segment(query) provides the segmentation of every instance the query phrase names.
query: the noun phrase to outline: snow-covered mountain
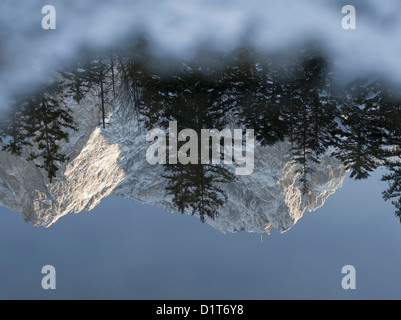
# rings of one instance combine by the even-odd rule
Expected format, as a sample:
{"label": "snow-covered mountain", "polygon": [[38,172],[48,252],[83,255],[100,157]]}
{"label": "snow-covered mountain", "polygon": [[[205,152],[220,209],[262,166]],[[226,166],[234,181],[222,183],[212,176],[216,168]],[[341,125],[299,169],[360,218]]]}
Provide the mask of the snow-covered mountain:
{"label": "snow-covered mountain", "polygon": [[[61,151],[69,156],[69,160],[63,164],[55,179],[50,184],[45,172],[23,157],[17,157],[5,152],[0,152],[0,205],[20,212],[24,219],[36,226],[49,227],[61,217],[71,212],[89,211],[98,205],[103,198],[113,194],[136,202],[145,203],[160,207],[172,213],[174,209],[171,196],[165,196],[166,179],[162,178],[163,169],[161,165],[150,166],[146,160],[146,150],[150,144],[145,139],[146,131],[133,117],[129,117],[120,109],[108,110],[108,124],[104,130],[99,124],[100,116],[97,99],[88,95],[78,106],[72,99],[69,103],[79,130],[70,132],[70,142],[63,143]],[[270,147],[255,146],[255,170],[250,176],[238,176],[235,182],[223,185],[229,201],[220,210],[215,220],[206,217],[206,222],[222,232],[235,232],[240,231],[266,233],[272,227],[281,232],[289,230],[302,216],[306,210],[312,211],[322,206],[327,198],[341,187],[346,173],[342,163],[326,154],[320,164],[314,164],[309,194],[303,195],[300,189],[300,177],[295,164],[289,160],[289,143],[283,142]]]}

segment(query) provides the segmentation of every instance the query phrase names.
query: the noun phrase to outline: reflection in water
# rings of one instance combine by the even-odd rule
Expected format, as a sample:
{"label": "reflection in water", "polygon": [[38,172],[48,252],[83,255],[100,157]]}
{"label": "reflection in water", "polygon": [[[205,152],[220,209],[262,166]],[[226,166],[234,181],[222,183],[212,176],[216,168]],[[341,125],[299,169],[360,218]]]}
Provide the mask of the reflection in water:
{"label": "reflection in water", "polygon": [[[104,197],[112,193],[132,200],[157,205],[167,210],[195,215],[223,232],[250,231],[265,233],[272,227],[285,232],[300,218],[305,210],[315,210],[342,185],[346,170],[353,179],[365,179],[381,165],[388,169],[383,179],[390,186],[383,193],[383,199],[392,201],[396,209],[396,215],[401,218],[401,127],[401,106],[396,88],[377,78],[362,79],[342,86],[330,67],[330,63],[324,53],[314,48],[304,48],[293,57],[265,56],[249,48],[240,48],[227,55],[207,54],[208,59],[194,59],[190,61],[163,61],[152,56],[144,39],[132,45],[99,53],[87,53],[76,59],[75,64],[56,72],[54,79],[37,91],[19,95],[13,102],[8,115],[1,124],[0,133],[2,143],[0,181],[0,203],[19,212],[35,225],[49,226],[66,213],[92,209]],[[169,129],[169,121],[177,121],[179,131],[186,128],[194,129],[200,138],[202,129],[247,128],[255,130],[255,171],[249,176],[236,176],[232,167],[223,162],[219,164],[170,164],[151,166],[146,161],[146,131],[154,128]],[[201,147],[199,142],[197,156],[200,163]],[[224,139],[220,139],[218,148],[224,148]],[[177,148],[187,142],[179,140]],[[209,154],[217,146],[209,146]]]}
{"label": "reflection in water", "polygon": [[8,118],[6,117],[4,122],[1,127],[2,142],[4,142],[3,151],[7,151],[14,155],[20,156],[24,147],[31,146],[36,148],[31,148],[29,156],[26,160],[31,161],[40,159],[40,163],[36,162],[36,166],[45,170],[51,183],[58,169],[56,163],[66,161],[66,155],[60,152],[59,142],[64,141],[68,142],[69,137],[68,133],[62,130],[67,128],[76,130],[72,116],[70,114],[71,110],[62,102],[62,83],[57,82],[49,85],[41,92],[19,97],[12,107],[13,114]]}

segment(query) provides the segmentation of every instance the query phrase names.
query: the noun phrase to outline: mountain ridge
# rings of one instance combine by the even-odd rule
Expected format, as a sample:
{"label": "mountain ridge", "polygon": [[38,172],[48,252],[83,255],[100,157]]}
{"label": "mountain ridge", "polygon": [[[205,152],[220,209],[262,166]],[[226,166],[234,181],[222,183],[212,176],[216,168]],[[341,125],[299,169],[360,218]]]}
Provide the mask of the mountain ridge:
{"label": "mountain ridge", "polygon": [[[117,106],[113,111],[110,105],[107,111],[107,125],[105,129],[98,126],[101,116],[95,95],[88,94],[79,105],[71,99],[68,104],[77,123],[78,131],[71,131],[69,142],[62,142],[61,149],[70,159],[61,166],[53,183],[49,183],[45,173],[38,168],[33,163],[5,152],[0,152],[0,205],[7,207],[20,213],[26,222],[30,222],[35,226],[49,227],[63,216],[71,212],[89,211],[96,207],[104,197],[111,195],[120,196],[135,202],[150,204],[161,208],[168,212],[175,212],[171,196],[165,195],[166,180],[162,178],[163,165],[152,166],[147,163],[145,154],[149,143],[145,142],[146,130],[135,117],[129,117]],[[327,152],[319,164],[313,164],[311,179],[311,187],[308,194],[302,194],[297,164],[288,157],[290,146],[285,140],[272,146],[263,147],[259,144],[255,144],[255,169],[252,175],[238,177],[235,182],[222,185],[229,201],[219,210],[219,215],[214,219],[207,217],[205,222],[223,233],[243,231],[261,233],[268,233],[272,226],[280,232],[288,231],[303,215],[306,210],[313,211],[322,206],[327,198],[342,186],[346,172],[344,166]]]}

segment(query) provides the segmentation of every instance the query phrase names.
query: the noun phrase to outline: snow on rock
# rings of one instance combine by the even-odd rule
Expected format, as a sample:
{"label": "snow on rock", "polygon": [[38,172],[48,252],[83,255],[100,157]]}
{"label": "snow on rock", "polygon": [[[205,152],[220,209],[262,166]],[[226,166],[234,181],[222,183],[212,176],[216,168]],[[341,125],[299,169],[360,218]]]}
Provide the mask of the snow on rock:
{"label": "snow on rock", "polygon": [[[123,197],[132,201],[154,205],[170,212],[174,211],[171,197],[165,195],[166,180],[162,177],[163,169],[161,165],[152,166],[147,163],[145,155],[149,143],[145,141],[146,130],[134,119],[117,108],[113,114],[109,113],[109,123],[105,130],[99,126],[99,109],[93,98],[88,97],[78,105],[72,101],[68,104],[72,110],[79,130],[70,132],[70,141],[62,144],[62,151],[68,155],[69,159],[60,169],[55,180],[50,184],[45,173],[33,163],[5,152],[0,152],[0,205],[4,206],[21,213],[24,219],[36,226],[49,227],[61,217],[71,212],[89,211],[98,205],[103,198],[111,194]],[[228,197],[228,203],[223,206],[215,220],[206,217],[206,222],[221,232],[236,232],[241,231],[261,233],[267,233],[272,226],[280,232],[288,231],[302,216],[306,210],[313,211],[322,206],[327,198],[342,186],[345,175],[345,170],[341,163],[328,155],[324,156],[321,163],[314,165],[309,194],[302,194],[297,167],[289,158],[289,143],[282,142],[270,147],[255,146],[255,170],[250,176],[238,176],[235,182],[222,185]]]}

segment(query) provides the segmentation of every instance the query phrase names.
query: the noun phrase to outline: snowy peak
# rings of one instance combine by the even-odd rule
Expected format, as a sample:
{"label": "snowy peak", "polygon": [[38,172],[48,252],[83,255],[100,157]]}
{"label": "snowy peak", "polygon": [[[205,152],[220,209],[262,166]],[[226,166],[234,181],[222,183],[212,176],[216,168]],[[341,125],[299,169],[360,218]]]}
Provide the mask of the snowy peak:
{"label": "snowy peak", "polygon": [[[33,163],[5,152],[0,152],[0,158],[2,165],[0,169],[0,204],[21,213],[24,219],[36,226],[49,227],[61,217],[72,212],[78,213],[84,210],[89,211],[96,207],[103,198],[112,194],[137,202],[150,204],[164,209],[169,212],[176,211],[171,197],[165,191],[167,184],[166,179],[162,177],[164,167],[160,165],[151,166],[146,160],[145,154],[149,143],[146,142],[146,131],[134,118],[130,118],[117,108],[113,114],[109,109],[108,118],[109,125],[104,129],[98,125],[100,116],[93,97],[88,96],[78,106],[74,101],[70,101],[70,106],[77,121],[78,130],[70,132],[70,140],[62,145],[62,149],[70,158],[62,166],[53,182],[50,184],[45,174]],[[240,176],[233,182],[221,185],[227,196],[227,203],[219,209],[216,219],[206,218],[206,222],[221,232],[236,232],[241,231],[261,233],[267,233],[272,227],[281,232],[289,230],[302,216],[306,210],[312,211],[322,206],[327,198],[342,186],[345,175],[345,170],[341,163],[328,155],[322,157],[321,163],[313,165],[309,193],[303,195],[300,179],[299,166],[288,158],[290,147],[288,142],[281,142],[269,147],[255,146],[255,170],[250,176]]]}

